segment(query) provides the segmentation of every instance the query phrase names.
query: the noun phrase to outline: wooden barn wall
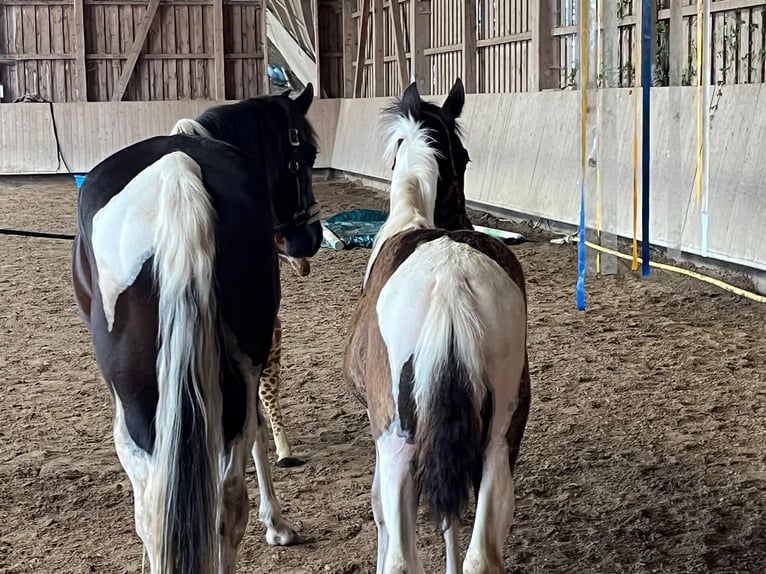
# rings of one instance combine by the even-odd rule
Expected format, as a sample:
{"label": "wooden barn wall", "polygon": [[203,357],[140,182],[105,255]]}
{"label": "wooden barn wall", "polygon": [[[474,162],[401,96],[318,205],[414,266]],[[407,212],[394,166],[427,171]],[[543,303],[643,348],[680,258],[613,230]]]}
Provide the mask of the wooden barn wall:
{"label": "wooden barn wall", "polygon": [[[153,2],[142,0],[3,0],[0,4],[0,81],[5,87],[5,103],[25,94],[36,94],[52,102],[90,101],[109,101],[113,99],[123,70],[127,63]],[[163,0],[158,3],[134,68],[121,99],[131,101],[173,101],[191,99],[241,99],[264,93],[266,73],[263,48],[265,33],[261,0]],[[223,73],[216,73],[219,64]]]}
{"label": "wooden barn wall", "polygon": [[[0,175],[67,173],[68,169],[75,173],[87,173],[92,167],[112,153],[141,139],[168,133],[176,121],[183,117],[195,117],[212,105],[220,103],[204,100],[187,100],[174,102],[82,102],[53,104],[53,116],[48,105],[37,103],[22,103],[0,106]],[[319,138],[319,154],[315,164],[317,168],[329,168],[333,152],[339,104],[339,100],[315,100],[307,114]],[[53,127],[55,118],[63,159],[59,157]]]}
{"label": "wooden barn wall", "polygon": [[[580,138],[579,93],[570,89],[540,93],[468,95],[462,116],[466,147],[472,159],[465,174],[467,199],[529,216],[578,225],[580,164],[579,153]],[[732,86],[724,90],[716,108],[711,143],[709,222],[709,257],[766,271],[766,204],[763,199],[766,168],[760,143],[766,138],[766,84]],[[701,211],[695,200],[695,87],[672,87],[651,89],[651,166],[652,181],[650,220],[653,244],[701,255]],[[604,213],[612,214],[603,220],[603,230],[625,237],[632,237],[632,142],[633,102],[632,89],[603,89],[603,114],[613,129],[604,130],[602,172]],[[341,104],[332,164],[335,169],[380,181],[390,181],[392,165],[384,159],[385,139],[379,122],[382,109],[390,102],[389,98],[344,99]],[[595,201],[588,201],[586,224],[592,229],[595,222]],[[443,96],[432,100],[441,105]]]}

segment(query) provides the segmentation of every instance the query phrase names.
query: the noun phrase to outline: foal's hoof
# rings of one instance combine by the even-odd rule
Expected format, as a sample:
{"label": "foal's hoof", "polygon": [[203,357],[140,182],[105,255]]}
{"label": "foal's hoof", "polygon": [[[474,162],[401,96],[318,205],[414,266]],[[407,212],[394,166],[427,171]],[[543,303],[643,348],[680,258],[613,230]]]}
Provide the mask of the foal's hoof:
{"label": "foal's hoof", "polygon": [[295,457],[283,457],[276,462],[277,466],[281,468],[289,468],[298,467],[304,465],[306,461],[300,459]]}

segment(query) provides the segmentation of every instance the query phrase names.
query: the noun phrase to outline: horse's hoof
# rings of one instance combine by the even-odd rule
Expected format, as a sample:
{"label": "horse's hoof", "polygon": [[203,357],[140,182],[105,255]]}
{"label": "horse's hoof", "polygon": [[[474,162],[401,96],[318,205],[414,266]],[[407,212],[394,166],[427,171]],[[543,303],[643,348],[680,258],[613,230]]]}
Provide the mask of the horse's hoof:
{"label": "horse's hoof", "polygon": [[289,468],[298,467],[304,465],[306,461],[293,457],[283,457],[277,461],[277,466],[281,468]]}

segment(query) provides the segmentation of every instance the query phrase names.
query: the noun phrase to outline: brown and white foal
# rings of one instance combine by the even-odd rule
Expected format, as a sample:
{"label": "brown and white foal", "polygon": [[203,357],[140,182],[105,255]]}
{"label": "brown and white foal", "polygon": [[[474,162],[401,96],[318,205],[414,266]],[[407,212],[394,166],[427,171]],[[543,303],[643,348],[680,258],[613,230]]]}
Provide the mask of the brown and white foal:
{"label": "brown and white foal", "polygon": [[462,571],[470,574],[505,572],[501,551],[514,517],[513,471],[529,410],[530,388],[526,348],[527,313],[524,279],[521,266],[511,251],[498,240],[473,230],[464,208],[463,175],[469,159],[455,124],[464,104],[464,90],[459,78],[441,108],[421,100],[414,82],[387,114],[390,120],[390,148],[394,162],[390,196],[390,213],[376,238],[364,281],[362,296],[353,316],[344,361],[345,377],[367,409],[376,448],[376,465],[372,488],[373,511],[378,530],[377,573],[421,573],[425,571],[416,547],[416,521],[419,496],[423,495],[444,532],[448,574],[460,572],[458,522],[473,486],[477,496],[476,518]]}

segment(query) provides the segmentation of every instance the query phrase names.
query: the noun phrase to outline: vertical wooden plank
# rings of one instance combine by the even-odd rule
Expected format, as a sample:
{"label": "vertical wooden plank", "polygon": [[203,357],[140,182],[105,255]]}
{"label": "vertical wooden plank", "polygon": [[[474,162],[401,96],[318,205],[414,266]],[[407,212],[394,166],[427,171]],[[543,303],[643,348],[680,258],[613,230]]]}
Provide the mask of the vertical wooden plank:
{"label": "vertical wooden plank", "polygon": [[[89,13],[89,33],[91,40],[91,47],[95,49],[96,54],[106,54],[106,42],[105,7],[102,5],[91,5]],[[92,77],[93,83],[91,89],[96,101],[107,101],[106,71],[107,63],[105,60],[97,60],[90,65],[96,71]]]}
{"label": "vertical wooden plank", "polygon": [[[147,36],[154,27],[156,16],[159,6],[159,0],[151,0],[144,15],[139,29],[127,55],[127,60],[121,72],[112,96],[112,101],[120,101],[122,98],[132,75],[137,61],[146,41]],[[172,8],[165,7],[163,14],[163,18],[167,18],[169,13],[171,20],[171,28],[174,23],[172,20],[173,16],[173,12]],[[168,91],[172,88],[172,84],[175,79],[174,75],[168,75]],[[161,40],[160,45],[165,44],[166,40]],[[165,47],[164,53],[168,53],[167,45]],[[160,29],[158,21],[156,29]]]}
{"label": "vertical wooden plank", "polygon": [[[154,58],[151,62],[149,85],[152,101],[161,101],[165,99],[163,67],[162,60]],[[155,11],[155,16],[150,26],[148,35],[149,53],[154,54],[163,54],[162,39],[162,29],[161,20]],[[146,22],[146,12],[142,21]]]}
{"label": "vertical wooden plank", "polygon": [[[117,47],[117,53],[127,56],[134,40],[133,20],[134,16],[134,7],[129,5],[118,6],[119,24],[119,44]],[[128,82],[125,93],[124,99],[131,100],[141,100],[138,93],[139,89],[140,79],[134,74],[134,80]],[[127,62],[123,60],[118,78]],[[138,61],[136,64],[138,70]]]}
{"label": "vertical wooden plank", "polygon": [[214,68],[213,76],[214,96],[216,100],[224,100],[226,96],[225,91],[226,87],[225,83],[224,66],[224,38],[223,31],[224,25],[223,0],[213,0],[213,40]]}
{"label": "vertical wooden plank", "polygon": [[749,57],[750,51],[749,46],[750,36],[749,32],[750,28],[750,9],[745,9],[738,11],[737,26],[738,41],[737,42],[737,83],[750,83],[749,62]]}
{"label": "vertical wooden plank", "polygon": [[357,48],[356,63],[356,67],[354,77],[354,97],[362,97],[362,83],[364,74],[366,50],[367,46],[369,21],[371,0],[363,0],[360,20],[360,24]]}
{"label": "vertical wooden plank", "polygon": [[[50,8],[50,23],[51,53],[56,54],[66,54],[64,48],[63,7],[59,5],[52,5]],[[52,95],[51,100],[58,102],[67,102],[65,61],[57,60],[51,61],[52,71]],[[0,24],[0,28],[5,28],[4,24]]]}
{"label": "vertical wooden plank", "polygon": [[258,21],[260,33],[260,46],[262,54],[262,64],[261,77],[263,85],[262,93],[266,95],[270,95],[270,81],[268,76],[269,54],[269,50],[267,32],[268,16],[269,12],[268,7],[269,0],[262,0],[260,13],[258,16]]}
{"label": "vertical wooden plank", "polygon": [[766,23],[764,17],[765,7],[757,7],[752,10],[751,17],[751,42],[753,54],[751,55],[750,72],[751,83],[765,82],[766,78],[764,74],[764,69],[766,50],[764,43],[765,36],[763,28]]}
{"label": "vertical wooden plank", "polygon": [[683,44],[686,40],[683,33],[683,18],[681,0],[670,1],[669,41],[669,86],[677,86],[681,85],[684,64],[683,57]]}
{"label": "vertical wooden plank", "polygon": [[[230,3],[227,7],[228,20],[230,24],[228,31],[231,49],[232,53],[242,54],[242,13],[241,6]],[[243,62],[240,55],[237,58],[230,61],[232,72],[232,91],[234,98],[240,100],[244,98],[243,74]]]}
{"label": "vertical wooden plank", "polygon": [[[180,54],[187,55],[191,54],[190,27],[189,23],[190,17],[190,6],[177,6],[175,10],[176,23],[177,47]],[[178,99],[192,99],[192,77],[191,73],[192,61],[189,59],[183,59],[179,61],[179,71],[178,84],[179,88]]]}
{"label": "vertical wooden plank", "polygon": [[411,0],[410,7],[411,29],[411,49],[410,80],[416,81],[421,95],[427,95],[431,94],[431,83],[430,70],[428,66],[428,60],[423,51],[430,47],[429,25],[431,16],[431,0]]}
{"label": "vertical wooden plank", "polygon": [[466,0],[463,3],[464,7],[463,30],[462,29],[463,41],[462,57],[463,63],[463,68],[462,72],[464,85],[466,93],[476,93],[476,76],[477,54],[476,48],[477,34],[477,9],[476,0]]}
{"label": "vertical wooden plank", "polygon": [[[373,53],[373,82],[374,96],[381,97],[385,95],[384,76],[384,53],[385,55],[384,17],[388,13],[384,13],[383,0],[372,0]],[[392,9],[396,0],[391,0],[390,6]]]}
{"label": "vertical wooden plank", "polygon": [[[119,11],[120,7],[116,5],[107,5],[105,9],[106,32],[107,38],[106,45],[107,53],[112,55],[121,54],[120,43],[120,24]],[[107,65],[107,98],[110,98],[114,92],[116,85],[121,75],[122,68],[120,60],[116,59],[112,59]]]}
{"label": "vertical wooden plank", "polygon": [[[189,8],[191,24],[191,52],[195,54],[200,54],[204,53],[203,7],[199,6],[193,6]],[[197,99],[206,98],[204,79],[206,72],[204,60],[196,59],[193,62],[192,74],[193,72],[193,81],[191,87],[191,99]]]}
{"label": "vertical wooden plank", "polygon": [[[7,40],[7,44],[9,51],[20,54],[22,38],[21,31],[20,6],[8,6],[4,6],[6,19]],[[6,91],[5,97],[6,101],[12,101],[17,97],[23,93],[21,85],[21,76],[24,75],[19,73],[20,65],[16,63],[8,67]]]}
{"label": "vertical wooden plank", "polygon": [[[35,6],[37,37],[37,52],[41,54],[49,54],[51,50],[50,17],[49,6]],[[52,87],[52,61],[48,59],[41,59],[38,64],[39,82],[39,94],[44,98],[50,101],[53,100]]]}
{"label": "vertical wooden plank", "polygon": [[547,89],[558,89],[560,84],[560,67],[565,65],[561,59],[560,44],[552,34],[552,30],[557,23],[555,17],[557,8],[556,0],[529,0],[532,6],[529,12],[530,27],[532,38],[529,51],[528,76],[529,91],[535,92]]}
{"label": "vertical wooden plank", "polygon": [[406,87],[408,84],[408,73],[405,48],[404,33],[401,19],[401,15],[398,0],[391,0],[392,7],[392,29],[394,38],[395,52],[397,60],[397,71],[400,84]]}
{"label": "vertical wooden plank", "polygon": [[242,6],[242,52],[249,57],[243,60],[243,69],[242,73],[243,83],[243,98],[248,98],[258,95],[261,91],[261,85],[259,85],[257,73],[257,64],[255,58],[256,53],[259,51],[256,45],[256,23],[255,6],[251,5]]}
{"label": "vertical wooden plank", "polygon": [[[23,53],[33,55],[37,53],[37,39],[36,20],[35,5],[29,6],[26,5],[22,7],[22,25]],[[23,63],[24,75],[25,93],[39,93],[38,68],[38,63],[34,60],[28,60]]]}
{"label": "vertical wooden plank", "polygon": [[[162,52],[166,55],[170,55],[176,53],[175,13],[172,5],[165,5],[160,8],[160,15],[162,27]],[[167,100],[174,101],[178,99],[178,86],[177,81],[178,61],[173,59],[163,59],[163,65],[165,84],[165,95]]]}
{"label": "vertical wooden plank", "polygon": [[343,97],[348,98],[354,97],[354,67],[357,39],[355,23],[352,14],[357,0],[342,0],[343,58]]}

